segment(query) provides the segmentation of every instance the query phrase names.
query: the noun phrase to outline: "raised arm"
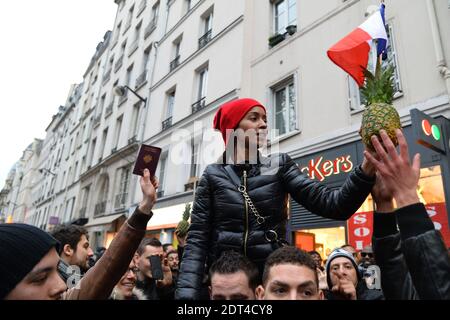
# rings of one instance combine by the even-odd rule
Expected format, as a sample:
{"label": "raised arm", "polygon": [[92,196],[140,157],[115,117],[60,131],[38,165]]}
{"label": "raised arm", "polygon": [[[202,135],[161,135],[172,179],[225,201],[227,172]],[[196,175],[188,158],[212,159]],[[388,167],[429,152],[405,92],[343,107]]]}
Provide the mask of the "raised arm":
{"label": "raised arm", "polygon": [[354,214],[366,199],[370,192],[375,182],[375,178],[364,173],[361,166],[356,167],[350,174],[344,183],[342,187],[337,190],[332,190],[326,186],[316,181],[310,179],[302,173],[295,162],[287,155],[283,155],[284,166],[281,168],[280,173],[286,189],[296,201],[310,211],[321,216],[337,220],[346,220]]}

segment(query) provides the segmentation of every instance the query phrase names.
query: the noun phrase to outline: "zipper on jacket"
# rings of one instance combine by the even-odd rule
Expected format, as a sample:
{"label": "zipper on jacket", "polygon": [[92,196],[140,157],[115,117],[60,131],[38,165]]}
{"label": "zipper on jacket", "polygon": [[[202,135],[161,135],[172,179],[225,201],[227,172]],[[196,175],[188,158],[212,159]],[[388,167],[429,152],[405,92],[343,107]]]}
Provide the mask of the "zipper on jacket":
{"label": "zipper on jacket", "polygon": [[[247,202],[244,197],[245,208],[246,222],[244,237],[244,255],[247,256],[247,249],[248,231],[248,224],[249,220],[248,213],[248,206]],[[247,173],[245,169],[243,172],[243,175],[244,185],[247,190]]]}

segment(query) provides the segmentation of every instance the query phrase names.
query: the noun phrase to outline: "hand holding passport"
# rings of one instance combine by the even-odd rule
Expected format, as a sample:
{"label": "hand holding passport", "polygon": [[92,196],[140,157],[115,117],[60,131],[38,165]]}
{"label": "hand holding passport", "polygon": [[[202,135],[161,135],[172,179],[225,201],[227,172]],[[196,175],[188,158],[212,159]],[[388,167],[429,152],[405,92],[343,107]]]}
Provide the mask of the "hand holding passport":
{"label": "hand holding passport", "polygon": [[133,174],[143,176],[144,174],[144,169],[148,169],[150,172],[150,177],[154,177],[156,172],[157,167],[161,152],[161,148],[156,147],[142,144],[139,151],[135,164],[133,171]]}

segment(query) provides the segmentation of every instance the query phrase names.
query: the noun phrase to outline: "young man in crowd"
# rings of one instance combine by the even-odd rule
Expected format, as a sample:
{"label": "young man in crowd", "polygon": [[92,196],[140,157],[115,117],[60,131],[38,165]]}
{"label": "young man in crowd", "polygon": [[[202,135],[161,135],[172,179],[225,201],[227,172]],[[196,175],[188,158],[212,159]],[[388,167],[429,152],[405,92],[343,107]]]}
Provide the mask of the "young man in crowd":
{"label": "young man in crowd", "polygon": [[327,261],[326,269],[328,288],[329,289],[325,294],[326,299],[331,300],[379,300],[383,299],[383,294],[378,290],[369,290],[366,283],[362,278],[355,260],[352,254],[344,249],[338,248],[331,253]]}
{"label": "young man in crowd", "polygon": [[[384,148],[376,137],[371,138],[379,159],[375,159],[372,155],[368,154],[367,159],[373,163],[377,170],[377,183],[372,192],[377,209],[374,215],[373,245],[376,261],[381,270],[381,286],[387,299],[419,299],[450,300],[450,258],[445,244],[439,231],[435,230],[434,225],[429,216],[425,207],[419,200],[417,193],[417,188],[420,175],[420,155],[416,154],[412,163],[410,163],[408,145],[401,131],[397,130],[396,134],[399,144],[399,153],[385,132],[380,132]],[[396,211],[391,200],[395,199],[397,206]]]}
{"label": "young man in crowd", "polygon": [[[173,277],[169,266],[167,258],[165,258],[163,248],[161,242],[155,238],[144,238],[139,246],[135,256],[137,265],[140,271],[138,275],[138,280],[136,286],[144,292],[148,300],[174,300],[175,285],[173,281]],[[152,273],[152,267],[150,259],[151,256],[158,256],[161,264],[161,268],[163,272],[163,279],[154,279]]]}
{"label": "young man in crowd", "polygon": [[265,264],[262,281],[262,285],[258,286],[256,290],[256,297],[260,300],[323,300],[323,293],[319,288],[319,283],[318,276],[316,272],[316,264],[310,255],[306,252],[290,246],[286,246],[278,249],[270,254]]}
{"label": "young man in crowd", "polygon": [[152,215],[152,209],[156,200],[156,190],[158,183],[155,178],[150,179],[150,172],[146,169],[143,176],[140,180],[143,198],[138,207],[128,220],[123,225],[100,260],[88,271],[75,288],[70,289],[66,291],[67,287],[59,275],[57,267],[60,260],[58,253],[59,245],[57,240],[42,230],[29,225],[19,224],[0,224],[0,288],[0,300],[54,300],[58,299],[81,300],[107,299],[127,269],[132,258],[140,242],[145,234],[147,224]]}
{"label": "young man in crowd", "polygon": [[174,250],[167,252],[167,258],[168,264],[172,273],[172,276],[174,284],[176,285],[179,269],[179,261],[178,252]]}
{"label": "young man in crowd", "polygon": [[[58,270],[65,283],[70,287],[75,286],[76,284],[90,267],[90,260],[93,256],[93,252],[89,244],[87,233],[86,229],[80,226],[74,225],[61,225],[56,227],[51,234],[55,239],[59,241],[60,247],[60,251],[59,253],[61,260],[60,264],[58,266]],[[72,277],[72,283],[68,283],[69,277]]]}
{"label": "young man in crowd", "polygon": [[211,300],[255,300],[255,290],[259,282],[259,275],[257,267],[243,255],[234,251],[224,251],[221,255],[212,265],[209,271],[211,284],[209,288]]}

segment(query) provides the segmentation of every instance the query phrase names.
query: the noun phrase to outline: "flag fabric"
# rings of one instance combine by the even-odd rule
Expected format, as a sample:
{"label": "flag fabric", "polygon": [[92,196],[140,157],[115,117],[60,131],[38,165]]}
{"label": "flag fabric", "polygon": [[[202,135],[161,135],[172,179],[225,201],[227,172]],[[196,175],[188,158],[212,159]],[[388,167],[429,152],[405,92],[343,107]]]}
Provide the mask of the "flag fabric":
{"label": "flag fabric", "polygon": [[387,42],[387,35],[385,25],[385,19],[384,17],[385,7],[382,3],[380,10],[374,13],[361,25],[330,48],[327,52],[328,57],[337,65],[345,71],[357,82],[360,87],[363,87],[365,78],[363,70],[367,68],[372,41],[378,38],[378,46],[377,51],[378,55],[382,54],[385,51]]}

